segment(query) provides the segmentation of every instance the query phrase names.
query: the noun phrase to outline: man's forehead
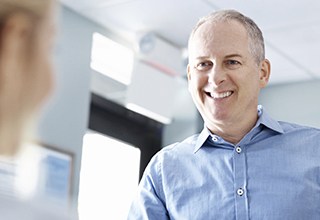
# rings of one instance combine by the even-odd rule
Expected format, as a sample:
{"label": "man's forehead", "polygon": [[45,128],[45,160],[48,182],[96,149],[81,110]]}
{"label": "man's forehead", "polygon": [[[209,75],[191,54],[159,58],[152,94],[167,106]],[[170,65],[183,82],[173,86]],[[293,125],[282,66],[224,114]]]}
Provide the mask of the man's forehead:
{"label": "man's forehead", "polygon": [[201,46],[207,47],[209,43],[210,44],[215,43],[219,45],[220,43],[225,45],[226,47],[228,43],[234,42],[236,44],[240,42],[244,43],[248,43],[248,35],[246,30],[239,22],[235,21],[228,22],[221,22],[217,23],[217,22],[212,23],[208,22],[199,27],[199,28],[190,39],[189,44],[189,49],[193,49],[191,48]]}
{"label": "man's forehead", "polygon": [[204,23],[194,32],[192,40],[196,37],[210,37],[216,35],[217,35],[222,32],[226,33],[241,34],[247,35],[247,32],[244,26],[239,21],[235,20],[223,20],[221,21],[208,21]]}

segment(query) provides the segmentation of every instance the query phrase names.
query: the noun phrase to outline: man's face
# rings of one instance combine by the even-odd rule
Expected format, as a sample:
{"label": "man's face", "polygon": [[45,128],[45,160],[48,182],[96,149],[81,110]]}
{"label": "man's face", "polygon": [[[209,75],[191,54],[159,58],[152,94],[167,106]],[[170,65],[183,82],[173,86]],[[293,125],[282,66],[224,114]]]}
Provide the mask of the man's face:
{"label": "man's face", "polygon": [[249,114],[253,114],[257,115],[258,96],[260,89],[266,85],[269,77],[269,71],[265,70],[267,60],[263,61],[259,64],[256,63],[255,59],[249,50],[249,39],[245,29],[241,24],[236,21],[230,21],[228,22],[219,22],[215,23],[207,22],[201,25],[191,40],[189,46],[189,59],[188,72],[189,90],[198,109],[209,129],[213,131],[220,126],[230,126],[234,125],[241,120],[245,120]]}

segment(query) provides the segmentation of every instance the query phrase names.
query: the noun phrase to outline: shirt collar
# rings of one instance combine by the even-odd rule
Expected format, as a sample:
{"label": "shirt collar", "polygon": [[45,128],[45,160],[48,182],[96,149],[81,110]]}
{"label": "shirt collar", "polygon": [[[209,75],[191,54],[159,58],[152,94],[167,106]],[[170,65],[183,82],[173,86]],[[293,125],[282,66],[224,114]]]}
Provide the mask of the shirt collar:
{"label": "shirt collar", "polygon": [[280,124],[275,120],[271,118],[263,108],[261,105],[258,105],[258,114],[259,118],[255,126],[256,127],[257,127],[261,124],[262,124],[270,129],[275,131],[279,133],[284,133],[284,131]]}
{"label": "shirt collar", "polygon": [[[259,117],[256,123],[256,124],[252,130],[257,127],[258,127],[262,124],[270,129],[275,131],[279,133],[284,133],[283,129],[279,123],[273,119],[266,113],[261,105],[258,105],[257,109],[258,111],[258,117]],[[210,135],[211,136],[213,135],[205,125],[204,128],[199,135],[197,139],[196,144],[194,149],[194,153],[196,153],[203,145]]]}
{"label": "shirt collar", "polygon": [[197,139],[196,144],[194,149],[194,153],[196,153],[203,145],[208,138],[210,135],[211,137],[211,132],[209,130],[205,125],[202,131],[199,135]]}

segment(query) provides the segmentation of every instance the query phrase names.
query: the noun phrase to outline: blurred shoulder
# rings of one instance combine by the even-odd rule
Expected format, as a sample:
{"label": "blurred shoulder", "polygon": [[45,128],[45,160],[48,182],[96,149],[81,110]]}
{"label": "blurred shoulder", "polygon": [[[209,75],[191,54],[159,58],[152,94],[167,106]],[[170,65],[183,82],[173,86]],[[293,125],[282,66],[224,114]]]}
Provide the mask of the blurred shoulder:
{"label": "blurred shoulder", "polygon": [[288,132],[303,132],[318,135],[320,135],[320,129],[315,127],[307,126],[294,123],[285,122],[281,121],[279,121],[279,123],[282,127],[285,133]]}

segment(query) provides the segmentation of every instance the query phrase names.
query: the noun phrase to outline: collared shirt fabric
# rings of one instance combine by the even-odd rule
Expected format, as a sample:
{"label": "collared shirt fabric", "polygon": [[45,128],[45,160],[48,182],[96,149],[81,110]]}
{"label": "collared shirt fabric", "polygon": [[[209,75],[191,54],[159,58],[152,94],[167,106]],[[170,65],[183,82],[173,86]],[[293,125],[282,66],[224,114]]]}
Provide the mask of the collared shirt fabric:
{"label": "collared shirt fabric", "polygon": [[246,220],[250,219],[257,220],[320,220],[320,129],[312,128],[273,120],[259,105],[258,110],[259,118],[253,129],[236,145],[232,144],[213,134],[205,127],[200,134],[192,136],[181,142],[165,147],[154,156],[147,167],[138,188],[137,196],[134,200],[129,212],[128,219],[137,220],[141,219],[160,220],[164,219],[181,220]]}

